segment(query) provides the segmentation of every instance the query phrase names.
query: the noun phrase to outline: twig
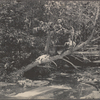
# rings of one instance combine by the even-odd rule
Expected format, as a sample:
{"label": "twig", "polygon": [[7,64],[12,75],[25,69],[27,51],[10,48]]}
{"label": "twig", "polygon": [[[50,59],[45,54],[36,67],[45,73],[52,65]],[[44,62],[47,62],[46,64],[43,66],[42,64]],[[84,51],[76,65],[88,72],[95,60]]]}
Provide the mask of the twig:
{"label": "twig", "polygon": [[57,65],[53,60],[52,63],[54,63],[54,64],[57,68]]}
{"label": "twig", "polygon": [[82,61],[78,58],[72,55],[71,56],[73,57],[79,61],[82,62],[84,61]]}
{"label": "twig", "polygon": [[69,58],[65,56],[65,58],[69,59]]}

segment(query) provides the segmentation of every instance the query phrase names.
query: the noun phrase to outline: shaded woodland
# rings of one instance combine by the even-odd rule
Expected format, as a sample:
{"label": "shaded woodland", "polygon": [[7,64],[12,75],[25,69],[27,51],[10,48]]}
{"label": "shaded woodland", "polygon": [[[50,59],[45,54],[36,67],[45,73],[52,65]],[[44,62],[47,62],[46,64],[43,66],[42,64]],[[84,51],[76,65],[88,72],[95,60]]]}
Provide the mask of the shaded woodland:
{"label": "shaded woodland", "polygon": [[[11,82],[16,83],[20,80],[24,78],[27,78],[31,80],[37,80],[41,79],[50,78],[50,75],[56,73],[64,73],[68,74],[74,73],[75,75],[70,77],[76,78],[79,83],[81,81],[86,84],[92,84],[99,92],[99,87],[98,85],[100,81],[100,77],[96,76],[95,77],[91,74],[93,73],[100,74],[99,70],[100,66],[100,2],[98,1],[59,1],[39,0],[1,0],[0,3],[0,82]],[[54,74],[53,77],[55,76]],[[96,81],[97,83],[94,82]]]}

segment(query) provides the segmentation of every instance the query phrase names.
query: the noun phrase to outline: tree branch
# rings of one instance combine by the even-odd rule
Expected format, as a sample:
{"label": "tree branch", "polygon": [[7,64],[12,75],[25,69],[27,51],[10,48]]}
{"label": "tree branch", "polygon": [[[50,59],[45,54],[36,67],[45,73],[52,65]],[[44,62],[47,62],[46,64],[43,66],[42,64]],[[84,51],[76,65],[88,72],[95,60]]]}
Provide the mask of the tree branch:
{"label": "tree branch", "polygon": [[76,51],[72,54],[77,55],[81,55],[81,54],[85,55],[89,56],[87,55],[95,56],[99,56],[99,51],[95,51],[89,52],[90,51],[83,52],[79,51],[81,52],[76,52]]}
{"label": "tree branch", "polygon": [[93,42],[97,40],[100,39],[100,36],[90,41]]}
{"label": "tree branch", "polygon": [[63,58],[62,60],[66,61],[67,62],[72,65],[76,70],[78,66],[76,66],[72,63],[69,61]]}
{"label": "tree branch", "polygon": [[[63,59],[64,56],[72,54],[72,51],[70,50],[68,50],[63,53],[63,54],[50,57],[51,58],[47,59],[40,64],[51,62],[55,60],[62,59]],[[19,70],[13,74],[22,74],[27,71],[36,66],[39,65],[39,62],[33,61],[32,63],[28,65],[24,68],[23,68],[20,70]],[[89,43],[93,36],[94,30],[93,28],[93,31],[91,35],[88,40],[79,45],[74,48],[73,47],[73,52],[81,48],[88,43]]]}

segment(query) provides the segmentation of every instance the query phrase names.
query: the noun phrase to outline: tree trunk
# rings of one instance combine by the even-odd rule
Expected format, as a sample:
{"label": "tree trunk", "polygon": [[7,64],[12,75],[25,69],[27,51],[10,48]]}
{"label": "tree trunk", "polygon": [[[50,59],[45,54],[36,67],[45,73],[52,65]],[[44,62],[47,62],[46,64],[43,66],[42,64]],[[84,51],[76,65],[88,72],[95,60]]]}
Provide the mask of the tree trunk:
{"label": "tree trunk", "polygon": [[48,34],[46,42],[45,49],[46,50],[44,50],[47,55],[49,53],[49,49],[51,41],[51,36],[49,32]]}
{"label": "tree trunk", "polygon": [[[72,51],[70,50],[68,50],[66,51],[60,55],[53,56],[48,59],[47,59],[43,62],[40,64],[51,62],[55,60],[62,59],[64,58],[62,57],[72,54]],[[21,69],[16,72],[12,73],[14,74],[18,74],[16,75],[22,74],[27,71],[36,66],[39,65],[39,62],[35,62],[37,61],[33,62],[32,63],[28,65],[24,68]],[[94,30],[93,28],[93,31],[91,35],[88,39],[88,40],[79,45],[74,48],[73,47],[73,52],[81,48],[85,45],[89,43],[93,36]]]}

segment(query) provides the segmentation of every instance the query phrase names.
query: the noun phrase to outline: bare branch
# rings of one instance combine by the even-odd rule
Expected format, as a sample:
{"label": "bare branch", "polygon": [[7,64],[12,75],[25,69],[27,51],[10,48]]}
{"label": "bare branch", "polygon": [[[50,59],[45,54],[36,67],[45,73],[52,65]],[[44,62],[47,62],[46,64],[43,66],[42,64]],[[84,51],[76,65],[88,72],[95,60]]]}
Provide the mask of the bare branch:
{"label": "bare branch", "polygon": [[99,51],[95,51],[89,52],[91,51],[81,52],[82,51],[78,52],[76,50],[73,54],[77,55],[81,55],[82,54],[88,56],[88,55],[95,56],[99,56]]}
{"label": "bare branch", "polygon": [[67,62],[72,65],[76,70],[78,66],[75,66],[74,64],[67,60],[63,58],[61,59]]}
{"label": "bare branch", "polygon": [[90,41],[93,42],[97,40],[100,39],[100,36]]}

